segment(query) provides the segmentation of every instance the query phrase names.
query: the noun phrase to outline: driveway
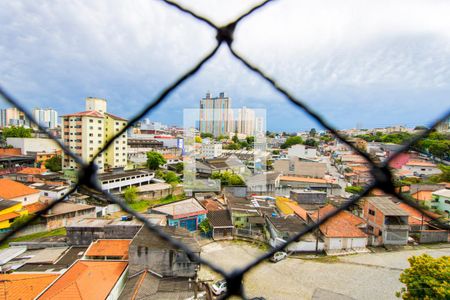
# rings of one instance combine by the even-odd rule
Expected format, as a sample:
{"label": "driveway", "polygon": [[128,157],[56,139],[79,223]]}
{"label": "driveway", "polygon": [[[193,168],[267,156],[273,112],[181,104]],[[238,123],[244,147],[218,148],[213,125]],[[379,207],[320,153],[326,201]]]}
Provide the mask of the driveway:
{"label": "driveway", "polygon": [[[244,286],[248,298],[260,296],[268,299],[396,299],[395,292],[400,290],[402,286],[398,279],[402,269],[408,267],[407,258],[413,255],[418,255],[425,253],[435,256],[450,255],[450,248],[445,249],[438,249],[416,250],[396,252],[364,254],[338,258],[325,257],[320,259],[301,259],[291,257],[275,264],[265,261],[253,269],[244,277]],[[207,245],[202,250],[202,256],[228,271],[251,262],[256,257],[262,254],[262,250],[243,242],[221,242]],[[206,267],[202,267],[199,274],[200,280],[216,280],[220,277]]]}

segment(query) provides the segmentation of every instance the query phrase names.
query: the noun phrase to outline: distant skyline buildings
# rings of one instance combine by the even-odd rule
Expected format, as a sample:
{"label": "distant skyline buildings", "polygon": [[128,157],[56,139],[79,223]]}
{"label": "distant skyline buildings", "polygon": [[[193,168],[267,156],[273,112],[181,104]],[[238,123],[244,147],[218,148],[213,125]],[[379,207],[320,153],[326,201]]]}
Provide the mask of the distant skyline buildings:
{"label": "distant skyline buildings", "polygon": [[5,127],[14,126],[22,126],[29,127],[30,123],[28,119],[22,111],[15,107],[11,107],[9,108],[1,109],[0,112],[0,126],[1,128]]}
{"label": "distant skyline buildings", "polygon": [[201,133],[209,133],[214,135],[215,137],[221,135],[227,135],[234,131],[234,124],[232,109],[232,101],[230,97],[226,96],[224,92],[221,92],[218,97],[212,97],[211,93],[207,92],[205,97],[200,100],[200,106],[199,129]]}
{"label": "distant skyline buildings", "polygon": [[43,127],[46,128],[53,129],[57,127],[58,125],[58,115],[57,111],[51,108],[34,108],[33,111],[33,116],[38,124]]}

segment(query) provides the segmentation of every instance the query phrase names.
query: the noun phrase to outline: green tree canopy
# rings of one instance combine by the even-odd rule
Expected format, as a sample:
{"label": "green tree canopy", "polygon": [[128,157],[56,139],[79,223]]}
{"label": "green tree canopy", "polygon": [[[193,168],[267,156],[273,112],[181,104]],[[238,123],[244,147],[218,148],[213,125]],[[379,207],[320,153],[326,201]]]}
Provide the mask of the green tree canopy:
{"label": "green tree canopy", "polygon": [[200,134],[201,138],[212,138],[210,139],[214,138],[214,135],[212,133],[202,133]]}
{"label": "green tree canopy", "polygon": [[165,164],[166,162],[166,161],[162,155],[162,154],[159,153],[154,151],[150,151],[152,152],[147,152],[147,167],[151,170],[157,170],[160,166]]}
{"label": "green tree canopy", "polygon": [[319,144],[320,143],[313,139],[308,139],[303,143],[306,145],[313,147],[317,147]]}
{"label": "green tree canopy", "polygon": [[442,256],[438,258],[434,258],[426,254],[418,256],[413,256],[408,259],[410,267],[404,270],[400,277],[400,281],[407,286],[396,294],[404,299],[450,299],[450,256]]}
{"label": "green tree canopy", "polygon": [[5,139],[9,137],[14,137],[31,138],[32,136],[32,129],[26,128],[22,126],[17,126],[19,127],[13,126],[9,127],[7,127],[3,128],[3,138]]}
{"label": "green tree canopy", "polygon": [[214,172],[211,177],[213,179],[220,179],[222,185],[225,186],[240,186],[245,184],[242,178],[237,174],[233,173],[229,171],[226,171],[221,173],[219,172]]}
{"label": "green tree canopy", "polygon": [[303,139],[299,136],[295,136],[291,137],[288,137],[285,142],[281,146],[282,149],[285,149],[290,147],[296,144],[302,144],[304,143]]}
{"label": "green tree canopy", "polygon": [[164,179],[166,182],[171,184],[174,183],[174,184],[179,182],[179,179],[177,175],[175,175],[177,174],[171,171],[169,171],[165,173],[164,178]]}
{"label": "green tree canopy", "polygon": [[316,137],[314,136],[318,133],[317,132],[315,128],[311,128],[310,133],[309,131],[309,135],[312,137]]}
{"label": "green tree canopy", "polygon": [[60,155],[56,155],[52,157],[45,162],[45,167],[53,172],[58,172],[62,170],[62,158]]}
{"label": "green tree canopy", "polygon": [[361,194],[363,192],[364,188],[361,186],[349,186],[345,188],[345,191],[349,193],[356,194]]}
{"label": "green tree canopy", "polygon": [[178,173],[182,173],[184,170],[184,163],[182,162],[180,162],[176,164],[175,167],[175,171]]}
{"label": "green tree canopy", "polygon": [[138,188],[134,186],[129,186],[131,187],[127,187],[124,191],[124,197],[126,202],[128,203],[132,203],[136,201],[138,196],[137,194],[138,190]]}

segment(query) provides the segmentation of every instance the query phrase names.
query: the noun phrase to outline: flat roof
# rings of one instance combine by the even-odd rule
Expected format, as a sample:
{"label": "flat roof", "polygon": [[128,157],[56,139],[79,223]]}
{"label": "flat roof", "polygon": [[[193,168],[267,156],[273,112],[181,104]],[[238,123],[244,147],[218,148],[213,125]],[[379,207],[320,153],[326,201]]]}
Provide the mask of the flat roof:
{"label": "flat roof", "polygon": [[409,214],[392,201],[390,197],[367,197],[366,199],[386,216],[409,216]]}
{"label": "flat roof", "polygon": [[132,240],[128,239],[99,239],[92,243],[86,252],[85,255],[90,258],[99,257],[120,257],[120,259],[128,259],[128,249],[130,244]]}
{"label": "flat roof", "polygon": [[127,177],[141,175],[149,175],[153,173],[153,172],[142,170],[132,170],[128,171],[125,171],[109,173],[103,173],[98,175],[98,179],[101,181],[109,180],[114,179],[122,178]]}

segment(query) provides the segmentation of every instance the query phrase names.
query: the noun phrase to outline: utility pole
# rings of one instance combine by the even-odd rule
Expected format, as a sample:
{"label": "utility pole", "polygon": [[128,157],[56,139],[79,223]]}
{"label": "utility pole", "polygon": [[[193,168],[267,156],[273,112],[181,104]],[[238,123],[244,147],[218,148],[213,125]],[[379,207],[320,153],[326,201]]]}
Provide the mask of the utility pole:
{"label": "utility pole", "polygon": [[[318,250],[319,234],[320,229],[319,231],[319,229],[320,225],[316,230],[316,255],[318,255]],[[320,206],[318,210],[317,223],[320,223]]]}

